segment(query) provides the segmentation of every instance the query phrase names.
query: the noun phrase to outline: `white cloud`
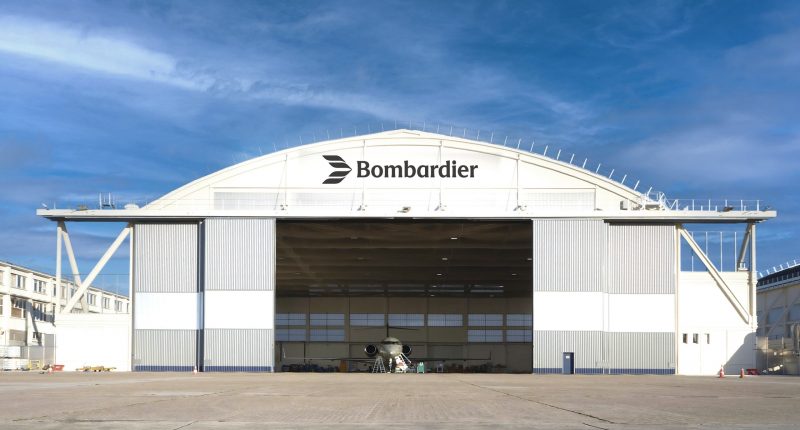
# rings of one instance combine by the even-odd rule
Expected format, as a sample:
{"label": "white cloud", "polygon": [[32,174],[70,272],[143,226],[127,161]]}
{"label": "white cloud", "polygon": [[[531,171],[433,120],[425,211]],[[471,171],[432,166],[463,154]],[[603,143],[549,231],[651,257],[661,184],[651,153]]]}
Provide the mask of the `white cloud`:
{"label": "white cloud", "polygon": [[169,55],[144,48],[134,43],[125,40],[94,34],[90,31],[42,21],[4,15],[0,20],[0,51],[10,54],[17,55],[103,73],[150,81],[160,82],[189,89],[204,89],[202,80],[182,78],[177,71],[177,61]]}

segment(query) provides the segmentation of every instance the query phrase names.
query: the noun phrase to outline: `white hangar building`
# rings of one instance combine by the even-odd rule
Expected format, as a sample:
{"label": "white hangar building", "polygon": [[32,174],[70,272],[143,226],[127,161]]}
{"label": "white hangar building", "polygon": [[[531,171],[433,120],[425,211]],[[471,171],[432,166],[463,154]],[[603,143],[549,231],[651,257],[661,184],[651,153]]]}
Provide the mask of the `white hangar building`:
{"label": "white hangar building", "polygon": [[[539,373],[637,374],[715,374],[723,364],[729,372],[755,367],[755,225],[777,214],[741,200],[720,205],[655,198],[572,163],[509,147],[421,131],[397,130],[300,146],[249,160],[198,179],[140,208],[129,204],[125,209],[38,210],[41,216],[58,222],[59,241],[68,222],[127,222],[125,227],[98,267],[130,236],[132,309],[130,369],[144,371],[283,371],[303,357],[364,357],[364,345],[381,341],[387,331],[413,348],[410,357],[444,358],[449,369]],[[736,265],[723,272],[686,231],[692,224],[739,223],[743,232]],[[682,271],[682,253],[692,253],[707,269],[701,272]],[[319,359],[318,365],[339,364]]]}

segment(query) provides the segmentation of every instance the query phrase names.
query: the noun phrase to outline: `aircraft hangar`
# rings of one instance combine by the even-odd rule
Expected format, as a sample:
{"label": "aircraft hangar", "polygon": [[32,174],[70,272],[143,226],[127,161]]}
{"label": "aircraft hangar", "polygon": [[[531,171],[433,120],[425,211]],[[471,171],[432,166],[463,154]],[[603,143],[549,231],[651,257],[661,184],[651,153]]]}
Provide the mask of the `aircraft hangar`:
{"label": "aircraft hangar", "polygon": [[[344,358],[367,359],[364,348],[391,336],[410,348],[410,360],[423,359],[432,371],[621,374],[710,374],[722,365],[729,371],[755,367],[755,306],[756,224],[777,215],[753,202],[700,203],[676,200],[601,175],[570,157],[536,152],[518,144],[507,146],[417,130],[395,130],[299,146],[248,160],[199,179],[145,205],[108,209],[41,209],[38,214],[57,222],[59,244],[69,222],[126,222],[125,228],[106,254],[111,255],[127,238],[130,248],[132,306],[130,371],[255,371],[322,370],[367,371],[372,363]],[[714,262],[688,231],[695,224],[741,225],[736,265],[725,269]],[[690,253],[705,269],[687,272],[682,263]]]}

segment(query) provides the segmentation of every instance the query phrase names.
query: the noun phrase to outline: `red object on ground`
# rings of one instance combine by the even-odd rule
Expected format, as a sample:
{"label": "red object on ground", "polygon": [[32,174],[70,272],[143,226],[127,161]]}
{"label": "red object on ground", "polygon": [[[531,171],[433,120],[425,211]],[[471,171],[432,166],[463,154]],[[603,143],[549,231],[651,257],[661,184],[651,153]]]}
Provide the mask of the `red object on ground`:
{"label": "red object on ground", "polygon": [[720,370],[718,374],[719,376],[717,377],[721,378],[724,378],[725,374],[724,369],[725,368],[721,366]]}
{"label": "red object on ground", "polygon": [[746,370],[746,375],[755,376],[759,375],[757,369],[753,368],[749,368],[747,369]]}
{"label": "red object on ground", "polygon": [[53,371],[63,371],[64,365],[62,364],[53,364],[52,367]]}

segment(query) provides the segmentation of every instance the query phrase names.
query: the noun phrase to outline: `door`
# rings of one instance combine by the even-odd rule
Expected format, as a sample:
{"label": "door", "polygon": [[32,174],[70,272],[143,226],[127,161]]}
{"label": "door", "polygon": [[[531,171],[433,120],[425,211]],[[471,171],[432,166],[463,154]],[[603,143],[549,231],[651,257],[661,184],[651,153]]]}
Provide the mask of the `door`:
{"label": "door", "polygon": [[574,361],[574,352],[563,352],[562,359],[562,374],[575,374]]}

